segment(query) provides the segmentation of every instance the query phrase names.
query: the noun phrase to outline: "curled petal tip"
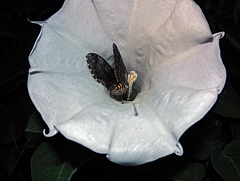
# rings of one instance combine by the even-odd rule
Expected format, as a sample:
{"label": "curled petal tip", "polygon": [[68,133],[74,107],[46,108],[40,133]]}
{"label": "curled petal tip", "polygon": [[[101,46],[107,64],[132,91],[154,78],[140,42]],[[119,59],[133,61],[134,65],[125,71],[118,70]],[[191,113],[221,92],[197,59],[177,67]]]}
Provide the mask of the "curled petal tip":
{"label": "curled petal tip", "polygon": [[177,148],[174,152],[176,155],[181,156],[183,155],[183,149],[180,143],[178,142],[176,146],[177,146]]}
{"label": "curled petal tip", "polygon": [[225,34],[225,32],[219,32],[212,35],[213,38],[218,37],[219,37],[219,39],[223,38]]}
{"label": "curled petal tip", "polygon": [[54,128],[52,129],[50,129],[48,134],[47,132],[46,134],[46,129],[43,130],[43,133],[45,137],[51,137],[57,134],[59,132]]}

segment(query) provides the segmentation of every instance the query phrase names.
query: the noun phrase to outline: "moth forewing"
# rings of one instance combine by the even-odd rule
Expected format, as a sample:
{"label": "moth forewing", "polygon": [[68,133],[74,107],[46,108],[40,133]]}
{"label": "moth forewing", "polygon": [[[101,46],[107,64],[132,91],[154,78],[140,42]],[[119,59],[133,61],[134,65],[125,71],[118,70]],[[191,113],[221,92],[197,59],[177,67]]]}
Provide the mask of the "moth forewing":
{"label": "moth forewing", "polygon": [[86,55],[88,67],[94,79],[98,82],[102,84],[109,89],[113,84],[116,84],[116,80],[114,70],[108,63],[107,61],[97,54],[93,53],[89,53]]}
{"label": "moth forewing", "polygon": [[114,62],[114,70],[117,82],[118,83],[122,83],[120,84],[126,85],[128,84],[127,80],[128,76],[128,72],[123,61],[119,50],[117,46],[113,42],[113,46]]}

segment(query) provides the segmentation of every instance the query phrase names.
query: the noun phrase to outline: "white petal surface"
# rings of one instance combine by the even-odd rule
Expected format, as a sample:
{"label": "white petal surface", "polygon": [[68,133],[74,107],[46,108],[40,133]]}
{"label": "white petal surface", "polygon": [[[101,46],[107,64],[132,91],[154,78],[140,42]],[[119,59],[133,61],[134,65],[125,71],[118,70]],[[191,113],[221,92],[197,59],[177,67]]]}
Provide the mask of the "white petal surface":
{"label": "white petal surface", "polygon": [[[52,136],[59,131],[67,138],[83,145],[96,152],[107,154],[108,159],[114,162],[125,165],[139,165],[173,153],[180,155],[184,152],[178,141],[181,135],[192,125],[201,119],[209,110],[215,102],[225,83],[226,73],[220,57],[219,42],[222,33],[212,35],[207,23],[199,7],[192,0],[170,0],[130,1],[124,0],[120,1],[108,0],[97,1],[75,0],[66,0],[62,9],[42,24],[42,30],[29,57],[31,67],[29,71],[28,88],[32,100],[47,124],[50,131],[46,136]],[[85,55],[91,52],[97,53],[108,60],[112,61],[112,45],[113,41],[118,45],[127,68],[136,71],[139,77],[137,83],[141,88],[141,92],[132,103],[122,104],[110,98],[106,89],[92,78],[87,66]],[[134,104],[139,115],[135,116]]]}

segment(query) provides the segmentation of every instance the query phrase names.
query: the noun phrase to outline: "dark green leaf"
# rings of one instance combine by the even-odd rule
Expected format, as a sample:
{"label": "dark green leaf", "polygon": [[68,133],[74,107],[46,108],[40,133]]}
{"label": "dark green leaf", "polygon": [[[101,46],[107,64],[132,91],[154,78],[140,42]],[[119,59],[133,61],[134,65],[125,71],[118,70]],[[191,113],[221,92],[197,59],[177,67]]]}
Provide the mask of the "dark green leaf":
{"label": "dark green leaf", "polygon": [[[32,177],[33,181],[49,181],[53,180],[60,181],[65,181],[69,180],[74,173],[76,171],[77,167],[76,165],[72,165],[68,163],[68,158],[64,159],[58,154],[57,150],[55,150],[54,146],[49,143],[43,142],[35,152],[33,155],[31,162],[32,166]],[[66,154],[70,154],[71,150],[70,152]]]}
{"label": "dark green leaf", "polygon": [[189,164],[185,167],[180,170],[179,171],[174,177],[171,178],[177,181],[190,181],[188,180],[194,181],[198,181],[202,179],[205,175],[206,169],[203,163],[199,163],[189,162]]}
{"label": "dark green leaf", "polygon": [[202,179],[205,175],[206,171],[206,169],[203,163],[191,162],[190,161],[186,164],[179,164],[178,169],[170,175],[164,175],[176,181],[190,181],[188,180],[194,181],[198,181]]}
{"label": "dark green leaf", "polygon": [[240,179],[240,141],[236,141],[229,144],[228,144],[222,151],[221,146],[216,147],[213,152],[211,157],[211,161],[213,165],[213,166],[218,173],[222,177],[227,181],[239,181]]}
{"label": "dark green leaf", "polygon": [[[210,141],[204,136],[198,133],[194,133],[196,134],[191,134],[191,135],[193,139],[184,140],[183,145],[185,152],[184,154],[197,159],[200,160],[204,160],[208,159],[212,151],[212,146],[211,141]],[[189,134],[188,136],[190,136]]]}
{"label": "dark green leaf", "polygon": [[212,147],[211,142],[210,142],[203,137],[202,136],[203,140],[202,138],[201,142],[198,142],[197,151],[192,153],[192,157],[196,158],[200,160],[204,160],[208,159],[212,151]]}
{"label": "dark green leaf", "polygon": [[216,120],[213,116],[209,115],[207,116],[206,116],[199,122],[186,131],[180,140],[183,146],[184,150],[184,155],[186,155],[195,158],[199,160],[207,160],[210,156],[211,153],[213,149],[212,142],[219,134],[221,130],[222,126],[222,125],[221,121]]}
{"label": "dark green leaf", "polygon": [[33,181],[68,181],[76,171],[78,169],[79,165],[83,164],[86,160],[92,157],[92,154],[90,157],[86,152],[86,148],[84,148],[77,144],[71,142],[67,140],[68,141],[63,141],[62,143],[56,142],[53,143],[47,142],[42,143],[33,154],[31,162],[31,167],[32,177]]}
{"label": "dark green leaf", "polygon": [[185,156],[181,156],[181,157],[175,155],[172,155],[165,157],[158,160],[149,164],[141,166],[140,167],[143,171],[151,174],[155,174],[164,177],[177,181],[199,181],[205,176],[206,170],[205,163],[192,161]]}
{"label": "dark green leaf", "polygon": [[13,172],[17,164],[25,150],[25,148],[23,145],[22,147],[16,148],[7,147],[3,148],[0,148],[0,162],[1,164],[5,169],[10,176]]}
{"label": "dark green leaf", "polygon": [[228,83],[226,83],[225,88],[224,88],[222,93],[220,94],[217,102],[214,106],[212,110],[212,111],[221,115],[225,117],[238,118],[240,118],[240,100],[238,96],[235,92],[231,85]]}
{"label": "dark green leaf", "polygon": [[231,133],[232,139],[233,141],[240,140],[240,123],[236,122],[238,123],[231,123]]}
{"label": "dark green leaf", "polygon": [[39,146],[43,141],[45,138],[43,134],[41,133],[29,132],[25,132],[25,136],[27,140],[27,146],[31,148],[35,148]]}
{"label": "dark green leaf", "polygon": [[208,140],[212,140],[216,138],[221,133],[222,127],[222,122],[218,120],[211,120],[213,121],[209,122],[208,126],[206,126],[206,130],[204,134],[204,138],[205,136]]}
{"label": "dark green leaf", "polygon": [[44,122],[40,114],[36,111],[36,113],[35,111],[29,120],[27,127],[25,131],[38,133],[42,133],[44,128]]}

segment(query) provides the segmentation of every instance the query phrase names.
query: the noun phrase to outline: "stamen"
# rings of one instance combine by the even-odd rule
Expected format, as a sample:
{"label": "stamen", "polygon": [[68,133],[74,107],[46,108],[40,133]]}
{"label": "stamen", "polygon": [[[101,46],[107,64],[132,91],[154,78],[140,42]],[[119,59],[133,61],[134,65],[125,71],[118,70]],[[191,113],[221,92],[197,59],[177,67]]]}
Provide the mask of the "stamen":
{"label": "stamen", "polygon": [[136,75],[135,71],[130,71],[130,74],[128,74],[128,81],[129,87],[128,96],[127,100],[129,100],[132,92],[132,86],[134,82],[135,82],[137,78],[137,73]]}

